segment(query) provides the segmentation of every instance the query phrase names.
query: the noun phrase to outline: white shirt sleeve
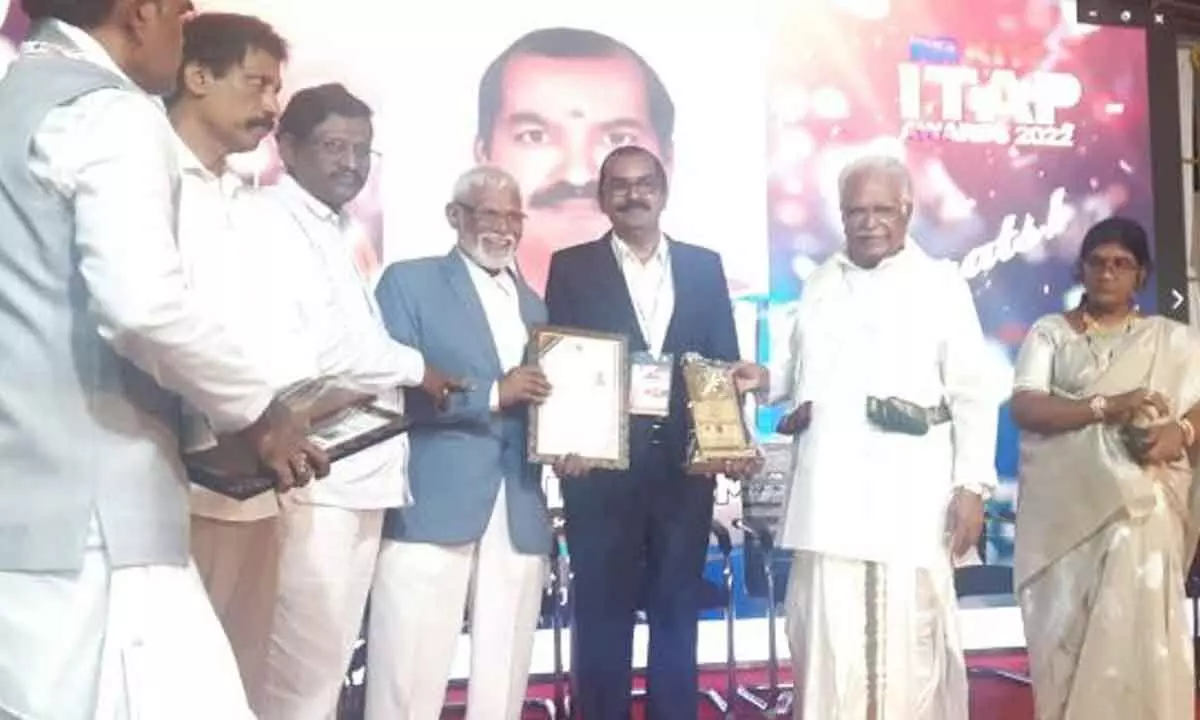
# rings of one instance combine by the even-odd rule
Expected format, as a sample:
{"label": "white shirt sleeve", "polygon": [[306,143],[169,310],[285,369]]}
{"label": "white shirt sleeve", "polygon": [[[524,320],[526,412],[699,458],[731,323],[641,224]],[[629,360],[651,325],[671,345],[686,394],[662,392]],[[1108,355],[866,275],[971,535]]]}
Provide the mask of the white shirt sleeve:
{"label": "white shirt sleeve", "polygon": [[785,341],[775,346],[772,352],[769,370],[770,384],[766,404],[774,405],[797,400],[793,396],[796,389],[796,376],[800,359],[800,337],[799,314],[794,308],[788,315],[788,322],[779,326],[781,333],[785,333]]}
{"label": "white shirt sleeve", "polygon": [[951,414],[954,455],[954,486],[978,485],[989,488],[996,488],[995,449],[998,426],[998,406],[996,389],[989,383],[986,347],[975,304],[967,282],[959,276],[956,268],[946,267],[948,277],[944,313],[946,331],[940,352],[941,373]]}
{"label": "white shirt sleeve", "polygon": [[416,387],[421,385],[425,372],[425,360],[419,351],[393,340],[380,322],[373,317],[369,317],[369,324],[364,322],[356,338],[355,346],[349,349],[349,371],[355,382],[366,389],[381,392],[400,387]]}
{"label": "white shirt sleeve", "polygon": [[120,90],[100,90],[49,113],[32,142],[30,170],[59,192],[74,208],[79,265],[102,336],[121,354],[167,389],[177,393],[212,420],[219,431],[233,431],[251,424],[269,404],[273,392],[220,323],[206,313],[188,290],[176,242],[177,180],[172,131],[164,114],[151,98]]}

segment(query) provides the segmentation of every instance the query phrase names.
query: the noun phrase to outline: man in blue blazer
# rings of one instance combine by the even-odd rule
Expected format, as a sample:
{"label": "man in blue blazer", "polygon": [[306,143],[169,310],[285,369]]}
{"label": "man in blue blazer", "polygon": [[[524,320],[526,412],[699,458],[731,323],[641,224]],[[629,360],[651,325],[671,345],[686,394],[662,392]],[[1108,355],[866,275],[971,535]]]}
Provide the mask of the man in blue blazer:
{"label": "man in blue blazer", "polygon": [[[625,146],[612,152],[602,165],[599,181],[599,204],[612,223],[612,230],[597,240],[556,252],[551,260],[546,299],[552,324],[627,335],[633,366],[658,367],[659,373],[632,372],[631,404],[641,409],[630,417],[630,466],[628,471],[588,470],[576,457],[555,466],[562,481],[567,538],[573,572],[574,703],[586,720],[623,720],[629,717],[632,639],[636,608],[645,607],[650,631],[647,676],[652,720],[697,718],[696,654],[698,599],[713,509],[714,477],[688,475],[684,469],[688,429],[685,390],[679,370],[681,356],[692,351],[712,360],[738,361],[740,357],[728,287],[720,258],[712,251],[666,238],[658,224],[667,196],[667,173],[654,155],[641,147]],[[766,380],[763,369],[748,363],[737,363],[734,376],[743,392],[761,386]],[[670,378],[670,387],[638,387],[638,377]],[[664,398],[656,408],[652,398]]]}
{"label": "man in blue blazer", "polygon": [[513,262],[524,218],[518,185],[505,171],[481,166],[460,177],[445,214],[458,236],[457,246],[448,256],[397,263],[384,272],[376,293],[387,329],[397,341],[419,350],[428,362],[463,380],[466,390],[447,395],[444,410],[416,392],[406,396],[406,410],[417,424],[410,432],[411,452],[408,468],[413,504],[388,512],[372,596],[366,712],[367,719],[437,718],[441,709],[462,624],[464,602],[470,603],[472,650],[469,701],[473,718],[517,719],[523,700],[552,535],[539,467],[528,462],[525,450],[527,406],[545,399],[551,389],[539,369],[523,365],[530,329],[547,321],[545,306],[515,270]]}

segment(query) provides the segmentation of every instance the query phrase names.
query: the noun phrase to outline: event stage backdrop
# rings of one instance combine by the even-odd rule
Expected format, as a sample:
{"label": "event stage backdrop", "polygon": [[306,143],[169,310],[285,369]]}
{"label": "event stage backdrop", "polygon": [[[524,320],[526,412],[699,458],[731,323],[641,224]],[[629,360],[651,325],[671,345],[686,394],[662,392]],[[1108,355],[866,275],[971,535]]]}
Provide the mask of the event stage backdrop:
{"label": "event stage backdrop", "polygon": [[[633,142],[651,147],[667,162],[673,181],[665,228],[677,238],[711,247],[722,253],[739,310],[744,354],[765,360],[808,274],[840,245],[836,174],[851,157],[871,151],[903,156],[914,174],[918,192],[914,236],[929,253],[959,262],[973,289],[980,317],[991,344],[998,396],[1007,398],[1014,352],[1033,319],[1071,304],[1077,292],[1071,266],[1085,227],[1117,211],[1153,226],[1145,42],[1142,30],[1078,26],[1073,4],[1050,0],[892,0],[828,0],[682,4],[619,0],[599,4],[525,0],[382,4],[371,0],[196,0],[197,7],[256,13],[275,24],[294,46],[286,89],[333,80],[344,82],[375,106],[381,160],[355,210],[370,229],[358,256],[366,269],[399,259],[445,252],[453,241],[441,214],[455,176],[477,161],[497,162],[521,180],[531,215],[520,257],[524,271],[539,288],[551,250],[596,236],[605,226],[592,201],[597,163],[612,147]],[[997,466],[1005,482],[998,503],[1011,502],[1016,460],[1016,434],[1005,414],[998,439]],[[270,144],[241,165],[265,183],[279,172]],[[740,512],[736,486],[720,486],[723,518]],[[990,561],[1007,560],[1011,546],[1002,530],[993,539]],[[12,10],[2,30],[18,38],[26,23]],[[762,412],[761,428],[770,429],[774,414]]]}

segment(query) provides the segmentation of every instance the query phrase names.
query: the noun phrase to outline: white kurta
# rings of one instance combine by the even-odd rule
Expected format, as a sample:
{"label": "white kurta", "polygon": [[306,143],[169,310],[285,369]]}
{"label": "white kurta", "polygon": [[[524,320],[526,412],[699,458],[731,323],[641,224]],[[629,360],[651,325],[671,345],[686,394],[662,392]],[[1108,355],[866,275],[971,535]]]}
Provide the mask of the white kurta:
{"label": "white kurta", "polygon": [[[952,264],[933,261],[910,240],[905,249],[869,271],[838,254],[812,275],[797,312],[793,334],[773,375],[773,400],[812,404],[812,425],[796,439],[794,472],[779,543],[797,552],[789,592],[789,625],[794,671],[805,692],[798,710],[809,720],[859,718],[872,701],[881,717],[958,720],[966,714],[966,685],[957,628],[951,564],[946,543],[946,511],[955,486],[994,486],[997,392],[988,386],[983,338],[969,289]],[[930,408],[947,403],[953,419],[920,437],[883,432],[867,421],[867,397],[896,397]]]}
{"label": "white kurta", "polygon": [[[264,271],[273,260],[256,240],[258,228],[250,196],[253,192],[233,172],[214,173],[180,140],[177,145],[181,175],[178,244],[189,288],[213,313],[218,313],[248,355],[273,386],[280,389],[319,374],[311,345],[301,340],[303,327],[299,315],[273,286],[279,275]],[[275,608],[279,553],[276,523],[278,500],[274,491],[240,502],[199,486],[191,487],[191,547],[194,561],[232,646],[248,696],[254,704],[261,695],[272,616]],[[205,418],[196,410],[185,410],[185,437],[181,440],[187,452],[211,448],[217,440]]]}
{"label": "white kurta", "polygon": [[[272,624],[262,702],[254,707],[263,720],[323,720],[332,715],[361,625],[378,554],[385,509],[409,503],[406,468],[409,441],[403,435],[336,462],[327,477],[283,497],[278,597]],[[426,368],[421,353],[393,341],[386,332],[367,281],[358,274],[352,255],[358,232],[350,216],[327,208],[288,175],[262,192],[259,241],[273,255],[270,270],[288,283],[284,292],[300,317],[303,339],[308,345],[321,375],[342,375],[402,410],[401,386],[419,386]]]}
{"label": "white kurta", "polygon": [[[49,112],[32,141],[30,170],[72,208],[76,225],[75,244],[101,334],[122,354],[166,387],[191,399],[225,431],[249,425],[270,402],[271,388],[256,375],[225,328],[213,319],[184,288],[175,232],[176,207],[171,184],[178,175],[171,128],[157,100],[128,90],[105,88]],[[84,551],[79,573],[0,572],[0,716],[81,720],[168,717],[187,720],[251,718],[229,648],[193,566],[112,567],[97,521]],[[63,52],[122,75],[120,68],[95,40],[79,29],[52,20],[76,47]]]}

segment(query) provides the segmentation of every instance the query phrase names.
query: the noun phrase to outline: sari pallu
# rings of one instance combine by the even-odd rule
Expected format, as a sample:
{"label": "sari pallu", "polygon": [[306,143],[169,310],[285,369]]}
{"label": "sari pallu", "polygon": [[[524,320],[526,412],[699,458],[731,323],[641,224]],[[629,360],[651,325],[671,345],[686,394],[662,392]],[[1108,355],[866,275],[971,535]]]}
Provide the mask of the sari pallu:
{"label": "sari pallu", "polygon": [[[1128,456],[1116,427],[1097,424],[1051,436],[1022,433],[1014,576],[1024,621],[1038,720],[1180,720],[1194,717],[1191,637],[1184,608],[1183,581],[1197,542],[1197,504],[1192,466],[1185,458],[1164,466],[1142,468]],[[1105,353],[1097,353],[1086,339],[1069,330],[1055,348],[1051,393],[1072,399],[1116,395],[1143,387],[1158,392],[1168,399],[1172,418],[1188,412],[1200,399],[1200,342],[1186,326],[1159,317],[1140,320]]]}

